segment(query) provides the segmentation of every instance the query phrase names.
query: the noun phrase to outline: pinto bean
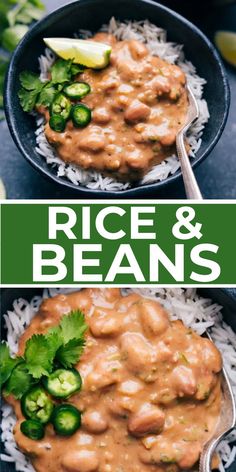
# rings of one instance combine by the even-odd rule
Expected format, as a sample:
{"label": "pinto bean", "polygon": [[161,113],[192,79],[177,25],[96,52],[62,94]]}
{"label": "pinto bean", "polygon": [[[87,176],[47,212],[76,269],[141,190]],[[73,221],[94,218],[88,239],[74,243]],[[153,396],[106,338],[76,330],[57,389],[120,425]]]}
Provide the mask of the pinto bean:
{"label": "pinto bean", "polygon": [[145,45],[142,43],[136,40],[131,40],[129,43],[129,48],[133,59],[138,60],[148,55],[148,51]]}
{"label": "pinto bean", "polygon": [[117,43],[115,36],[111,34],[103,32],[97,32],[93,37],[93,41],[101,42],[113,46]]}
{"label": "pinto bean", "polygon": [[84,379],[85,387],[92,391],[96,392],[95,391],[116,383],[120,380],[120,375],[121,365],[119,361],[115,360],[105,361],[101,361],[94,365],[94,370]]}
{"label": "pinto bean", "polygon": [[111,310],[107,310],[103,309],[102,311],[98,310],[95,310],[90,320],[90,329],[92,333],[95,337],[100,337],[113,336],[119,334],[122,328],[122,324],[123,318],[122,314],[116,314]]}
{"label": "pinto bean", "polygon": [[128,396],[133,396],[142,390],[143,388],[142,384],[140,382],[133,380],[127,380],[123,382],[122,382],[119,387],[118,390],[119,392]]}
{"label": "pinto bean", "polygon": [[147,162],[145,157],[144,156],[141,151],[137,150],[136,151],[128,153],[127,153],[126,157],[127,161],[127,165],[132,169],[137,171],[141,171],[145,169],[147,165]]}
{"label": "pinto bean", "polygon": [[120,84],[120,82],[117,77],[110,75],[110,76],[108,75],[107,77],[103,79],[100,83],[100,86],[103,91],[108,93],[113,90],[117,88]]}
{"label": "pinto bean", "polygon": [[101,108],[96,108],[93,112],[93,120],[95,123],[102,124],[106,124],[110,121],[111,117],[108,109],[104,107],[99,107]]}
{"label": "pinto bean", "polygon": [[204,364],[205,364],[208,369],[215,373],[217,373],[221,370],[222,366],[222,360],[221,355],[219,351],[215,345],[208,339],[206,338],[202,338],[201,341],[201,346],[200,346]]}
{"label": "pinto bean", "polygon": [[103,151],[105,147],[106,144],[104,136],[101,134],[91,133],[87,130],[87,135],[82,137],[79,142],[79,148],[85,151],[90,152],[94,152],[94,153]]}
{"label": "pinto bean", "polygon": [[158,303],[154,301],[145,300],[144,302],[140,304],[140,312],[142,324],[145,332],[150,335],[158,335],[164,333],[168,329],[169,325],[169,320],[168,315],[165,309]]}
{"label": "pinto bean", "polygon": [[89,433],[92,433],[97,434],[102,433],[106,430],[108,426],[108,422],[105,416],[105,412],[103,415],[100,411],[93,410],[89,410],[84,413],[82,419],[82,423],[83,425]]}
{"label": "pinto bean", "polygon": [[107,400],[107,407],[112,415],[115,416],[121,417],[127,419],[129,413],[135,411],[135,407],[136,403],[134,397],[132,398],[129,396],[120,395],[115,397],[108,397]]}
{"label": "pinto bean", "polygon": [[140,437],[149,433],[158,433],[163,429],[165,421],[165,415],[163,411],[159,408],[150,404],[143,404],[137,412],[130,417],[128,424],[128,429],[131,434],[137,437]]}
{"label": "pinto bean", "polygon": [[64,454],[62,461],[62,467],[65,472],[93,472],[97,471],[99,466],[99,462],[97,454],[95,451],[84,449],[79,450],[69,451]]}
{"label": "pinto bean", "polygon": [[167,147],[171,146],[175,143],[176,139],[176,131],[172,130],[174,131],[169,130],[169,132],[168,132],[162,136],[160,136],[159,140],[161,144],[163,147]]}
{"label": "pinto bean", "polygon": [[131,103],[126,110],[124,114],[124,117],[127,122],[133,122],[145,120],[150,114],[151,110],[150,107],[143,103],[137,99],[136,99],[131,102]]}
{"label": "pinto bean", "polygon": [[161,75],[157,75],[156,77],[146,84],[146,89],[150,89],[152,90],[158,95],[166,94],[170,92],[170,83],[167,77],[165,77]]}
{"label": "pinto bean", "polygon": [[172,350],[162,341],[161,341],[156,344],[156,348],[159,362],[171,362],[173,359],[174,355]]}
{"label": "pinto bean", "polygon": [[126,359],[128,368],[136,373],[139,372],[145,373],[148,369],[150,371],[153,363],[156,359],[156,354],[152,346],[141,334],[128,332],[121,336],[121,350],[122,356]]}
{"label": "pinto bean", "polygon": [[170,380],[179,397],[188,396],[192,396],[196,393],[197,387],[197,383],[194,375],[192,369],[182,365],[176,367],[173,371],[171,375],[171,380]]}
{"label": "pinto bean", "polygon": [[133,81],[137,76],[138,70],[137,65],[134,61],[130,61],[119,59],[117,61],[117,69],[121,79],[128,82]]}

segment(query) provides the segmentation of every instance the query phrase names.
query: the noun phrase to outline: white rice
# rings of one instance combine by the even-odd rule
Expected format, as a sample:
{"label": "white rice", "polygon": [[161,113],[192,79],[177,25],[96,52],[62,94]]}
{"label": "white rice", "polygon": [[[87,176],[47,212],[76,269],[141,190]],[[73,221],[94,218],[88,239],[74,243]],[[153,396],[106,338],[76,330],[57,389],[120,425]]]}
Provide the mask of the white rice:
{"label": "white rice", "polygon": [[[167,41],[167,32],[151,23],[147,20],[143,21],[132,21],[120,22],[112,18],[108,25],[102,26],[102,31],[107,31],[112,34],[119,40],[123,40],[136,39],[146,44],[152,54],[164,59],[170,63],[174,63],[181,67],[184,72],[196,98],[199,106],[200,115],[197,121],[188,132],[187,141],[190,147],[190,156],[195,157],[196,153],[199,149],[202,141],[201,137],[205,126],[209,118],[209,113],[206,101],[202,98],[205,79],[199,77],[193,64],[185,59],[183,50],[183,46]],[[47,163],[57,169],[57,176],[66,178],[76,185],[84,186],[90,189],[113,191],[121,191],[131,187],[131,183],[123,183],[92,170],[85,170],[74,164],[66,164],[58,155],[55,150],[48,142],[44,133],[44,118],[38,116],[37,120],[36,143],[37,141],[36,151],[45,158]],[[151,183],[164,180],[171,174],[174,174],[180,166],[179,160],[173,155],[151,169],[143,178],[140,182],[140,185]],[[48,72],[55,59],[54,54],[47,48],[45,54],[39,58],[39,62],[42,80],[47,80]],[[87,38],[91,36],[91,31],[80,30],[79,37]]]}
{"label": "white rice", "polygon": [[[206,329],[211,328],[211,334],[214,341],[222,353],[224,361],[224,365],[231,380],[233,390],[236,398],[236,333],[223,321],[221,311],[222,307],[208,299],[201,297],[196,293],[196,289],[168,288],[169,289],[159,288],[128,289],[122,289],[123,295],[133,292],[139,293],[145,297],[154,299],[158,301],[169,311],[172,320],[181,319],[186,326],[191,326],[200,336],[204,333]],[[18,340],[38,310],[41,303],[44,298],[51,297],[59,293],[64,293],[76,290],[74,289],[44,289],[42,296],[36,296],[29,302],[22,299],[15,300],[13,304],[13,310],[8,312],[4,317],[7,329],[7,341],[12,354],[16,354],[18,347]],[[2,433],[1,437],[5,447],[5,453],[1,455],[1,461],[15,462],[16,471],[31,472],[35,471],[27,457],[19,451],[14,439],[13,430],[16,420],[12,407],[3,403],[2,410]],[[217,449],[220,457],[220,464],[219,468],[220,472],[224,472],[233,463],[236,458],[236,446],[232,444],[236,442],[236,429],[219,444]]]}

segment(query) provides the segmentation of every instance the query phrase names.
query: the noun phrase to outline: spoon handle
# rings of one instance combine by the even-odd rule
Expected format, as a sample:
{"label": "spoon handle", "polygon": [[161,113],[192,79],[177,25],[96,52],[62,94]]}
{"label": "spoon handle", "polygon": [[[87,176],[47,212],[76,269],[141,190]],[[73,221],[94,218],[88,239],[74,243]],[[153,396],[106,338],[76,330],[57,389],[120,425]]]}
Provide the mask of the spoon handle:
{"label": "spoon handle", "polygon": [[178,156],[180,161],[183,178],[187,198],[190,199],[202,200],[203,198],[200,191],[199,187],[192,169],[190,162],[189,157],[186,150],[184,140],[184,133],[179,133],[176,138],[176,145]]}
{"label": "spoon handle", "polygon": [[214,452],[216,447],[219,442],[219,439],[214,440],[216,441],[211,441],[207,444],[206,444],[200,457],[199,466],[199,472],[211,472],[211,463]]}

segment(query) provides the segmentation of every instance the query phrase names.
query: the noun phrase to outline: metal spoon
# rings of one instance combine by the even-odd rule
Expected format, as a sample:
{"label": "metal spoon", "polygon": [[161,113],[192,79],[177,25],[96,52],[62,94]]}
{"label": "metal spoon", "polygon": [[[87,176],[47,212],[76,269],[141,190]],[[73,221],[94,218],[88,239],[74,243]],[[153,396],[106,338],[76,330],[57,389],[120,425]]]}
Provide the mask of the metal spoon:
{"label": "metal spoon", "polygon": [[184,141],[184,137],[187,131],[195,120],[199,117],[199,110],[197,102],[191,89],[188,83],[186,87],[188,94],[189,104],[186,122],[182,128],[178,131],[176,138],[176,143],[177,153],[180,161],[186,194],[188,199],[194,199],[201,200],[202,196],[198,184],[194,175],[186,149]]}
{"label": "metal spoon", "polygon": [[[199,467],[199,472],[211,472],[211,465],[212,457],[216,447],[221,440],[236,426],[236,406],[234,397],[230,383],[228,375],[224,367],[222,369],[222,380],[221,384],[222,388],[222,402],[220,416],[215,430],[213,435],[209,441],[204,445],[200,458]],[[209,333],[206,334],[211,341],[212,339]]]}

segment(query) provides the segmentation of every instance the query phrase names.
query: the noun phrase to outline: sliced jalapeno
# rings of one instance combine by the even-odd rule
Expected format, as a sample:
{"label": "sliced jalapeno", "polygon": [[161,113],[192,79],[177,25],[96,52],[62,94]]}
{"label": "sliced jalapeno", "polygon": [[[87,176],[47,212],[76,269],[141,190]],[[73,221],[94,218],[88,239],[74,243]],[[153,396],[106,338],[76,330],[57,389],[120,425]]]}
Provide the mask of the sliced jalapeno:
{"label": "sliced jalapeno", "polygon": [[72,405],[68,404],[63,404],[56,407],[53,412],[52,418],[52,422],[56,433],[63,436],[69,436],[75,433],[81,424],[81,412],[77,408]]}
{"label": "sliced jalapeno", "polygon": [[52,395],[57,398],[66,398],[73,394],[81,389],[82,381],[81,377],[78,371],[74,369],[69,370],[63,369],[58,369],[48,377],[46,377],[44,381],[44,385],[47,391]]}
{"label": "sliced jalapeno", "polygon": [[86,105],[82,104],[77,104],[72,107],[71,115],[73,123],[75,127],[84,127],[88,125],[91,120],[91,110]]}
{"label": "sliced jalapeno", "polygon": [[50,128],[55,131],[59,133],[60,133],[64,132],[66,125],[66,121],[62,116],[58,115],[53,115],[50,117],[49,124]]}
{"label": "sliced jalapeno", "polygon": [[24,435],[33,440],[39,440],[43,438],[44,436],[44,428],[42,424],[40,421],[34,420],[26,420],[21,423],[20,428],[21,431]]}
{"label": "sliced jalapeno", "polygon": [[67,97],[71,98],[72,99],[80,99],[86,96],[91,90],[90,86],[88,83],[82,82],[75,82],[70,84],[69,84],[64,87],[63,91]]}
{"label": "sliced jalapeno", "polygon": [[21,407],[23,415],[28,419],[37,420],[44,424],[50,420],[54,406],[52,401],[45,390],[37,385],[24,395],[21,400]]}
{"label": "sliced jalapeno", "polygon": [[59,93],[54,99],[50,108],[50,115],[58,115],[62,117],[66,120],[69,119],[71,111],[71,103],[69,99],[62,93]]}

